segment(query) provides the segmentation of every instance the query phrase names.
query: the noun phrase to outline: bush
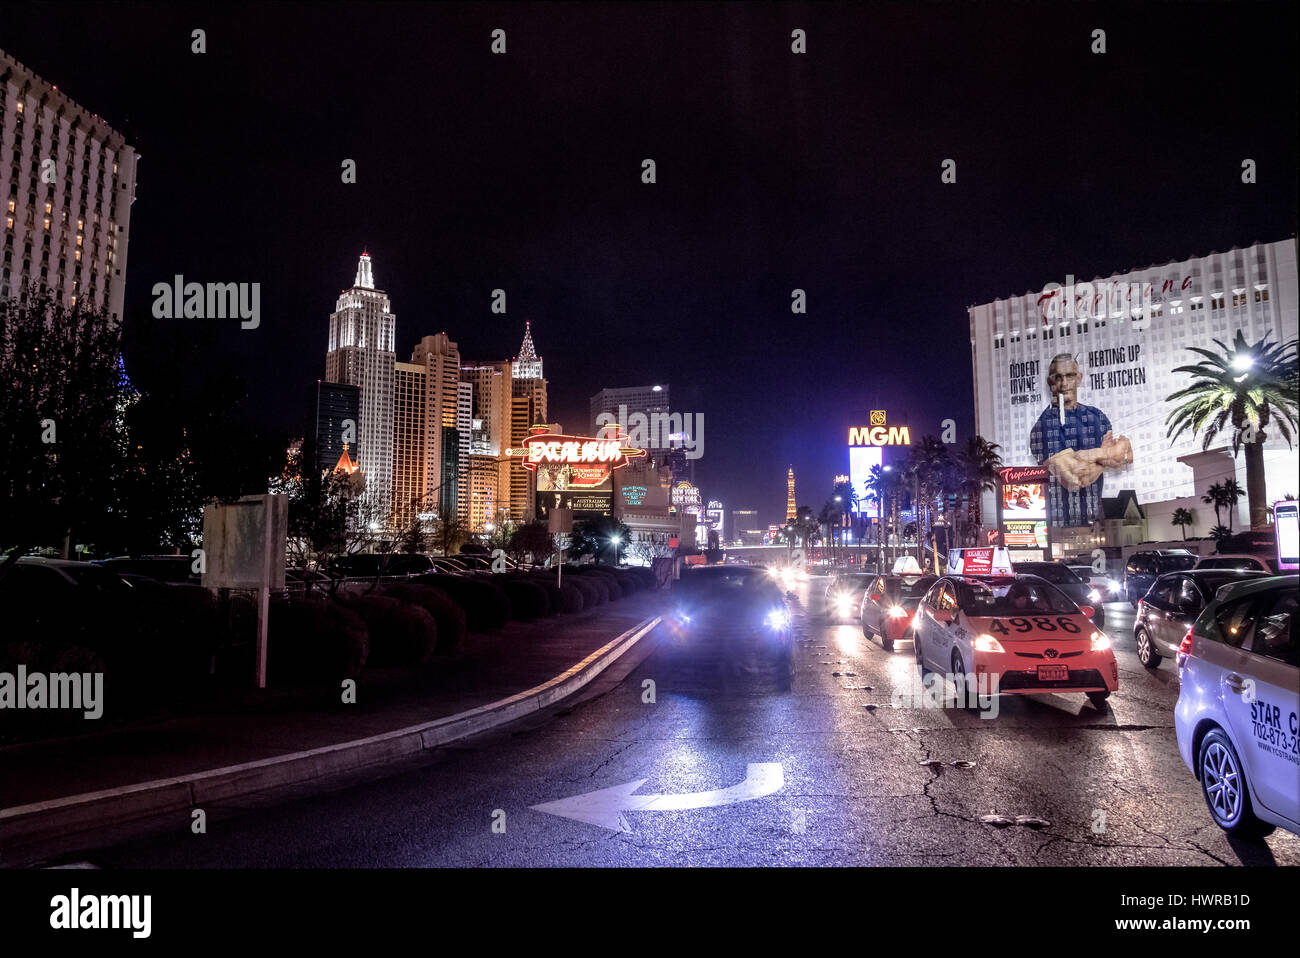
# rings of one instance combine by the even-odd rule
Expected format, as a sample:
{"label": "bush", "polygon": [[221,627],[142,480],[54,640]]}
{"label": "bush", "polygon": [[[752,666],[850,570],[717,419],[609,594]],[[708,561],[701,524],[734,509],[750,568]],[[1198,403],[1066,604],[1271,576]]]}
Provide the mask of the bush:
{"label": "bush", "polygon": [[414,584],[432,585],[444,590],[465,612],[468,630],[476,632],[482,632],[502,627],[509,620],[511,613],[510,603],[503,589],[486,578],[437,574],[414,577]]}
{"label": "bush", "polygon": [[544,587],[537,583],[520,578],[506,578],[499,582],[509,601],[512,615],[518,621],[528,621],[548,615],[551,610],[550,598]]}
{"label": "bush", "polygon": [[611,573],[585,569],[581,574],[584,579],[597,583],[605,593],[606,601],[613,601],[623,598],[622,590],[614,579]]}
{"label": "bush", "polygon": [[438,641],[438,629],[434,617],[421,606],[384,595],[369,594],[365,595],[340,595],[341,601],[364,621],[370,637],[370,650],[366,665],[374,667],[423,665],[433,657]]}
{"label": "bush", "polygon": [[523,573],[517,577],[522,580],[536,585],[546,593],[549,606],[549,614],[554,614],[563,611],[563,599],[561,589],[556,585],[554,575],[541,575],[530,573]]}
{"label": "bush", "polygon": [[384,587],[380,594],[413,604],[425,610],[436,622],[437,645],[435,650],[437,654],[450,654],[459,647],[467,632],[467,620],[465,611],[444,590],[428,585],[395,584]]}
{"label": "bush", "polygon": [[566,572],[563,579],[565,584],[571,585],[582,593],[584,609],[590,609],[607,601],[608,593],[601,583],[591,577],[585,577],[574,573],[570,573]]}
{"label": "bush", "polygon": [[271,602],[268,639],[268,682],[331,682],[346,678],[357,678],[367,659],[369,642],[368,630],[361,618],[339,602],[314,599],[276,600]]}

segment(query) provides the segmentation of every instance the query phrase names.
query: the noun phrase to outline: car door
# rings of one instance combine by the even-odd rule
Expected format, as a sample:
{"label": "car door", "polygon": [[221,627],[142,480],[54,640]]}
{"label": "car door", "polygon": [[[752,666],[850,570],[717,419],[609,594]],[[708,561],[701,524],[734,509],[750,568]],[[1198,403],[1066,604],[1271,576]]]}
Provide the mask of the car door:
{"label": "car door", "polygon": [[[1176,652],[1188,630],[1204,608],[1206,603],[1196,583],[1191,577],[1177,575],[1165,577],[1158,581],[1164,596],[1165,607],[1158,618],[1157,641],[1169,654]],[[1164,589],[1167,578],[1169,587]]]}
{"label": "car door", "polygon": [[869,631],[882,632],[883,608],[882,604],[885,593],[885,585],[883,577],[878,576],[873,581],[867,592],[862,608],[863,623]]}
{"label": "car door", "polygon": [[924,662],[928,665],[936,661],[935,643],[938,639],[936,633],[943,625],[935,621],[934,613],[948,584],[941,580],[932,587],[921,600],[915,619],[917,635],[914,640],[917,644]]}
{"label": "car door", "polygon": [[1157,580],[1142,599],[1143,619],[1147,633],[1156,645],[1156,651],[1163,655],[1171,654],[1168,645],[1166,627],[1169,613],[1173,610],[1174,596],[1178,577],[1168,576]]}
{"label": "car door", "polygon": [[1230,649],[1230,661],[1221,678],[1222,700],[1236,747],[1259,803],[1269,810],[1294,822],[1300,822],[1300,751],[1296,740],[1300,737],[1300,675],[1295,634],[1297,596],[1293,586],[1256,595],[1242,620],[1248,631],[1240,649]]}
{"label": "car door", "polygon": [[946,669],[950,662],[955,632],[954,619],[944,622],[934,617],[935,612],[945,613],[953,617],[957,616],[955,587],[951,582],[943,581],[940,585],[940,590],[936,598],[934,608],[928,617],[930,630],[928,642],[928,647],[932,660]]}

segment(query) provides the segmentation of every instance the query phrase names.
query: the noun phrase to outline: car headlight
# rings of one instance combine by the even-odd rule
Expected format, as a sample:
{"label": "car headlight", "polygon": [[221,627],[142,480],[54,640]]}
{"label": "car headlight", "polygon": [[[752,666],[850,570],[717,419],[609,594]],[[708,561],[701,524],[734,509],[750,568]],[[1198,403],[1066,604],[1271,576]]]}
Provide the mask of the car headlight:
{"label": "car headlight", "polygon": [[1090,589],[1087,595],[1090,602],[1094,604],[1100,602],[1101,598],[1100,593],[1095,589]]}
{"label": "car headlight", "polygon": [[1005,650],[999,641],[993,636],[987,633],[983,633],[976,637],[973,644],[975,651],[993,653],[1004,653]]}
{"label": "car headlight", "polygon": [[906,618],[907,614],[906,610],[902,606],[894,605],[889,607],[887,614],[892,619]]}
{"label": "car headlight", "polygon": [[1100,651],[1106,651],[1111,649],[1111,641],[1108,636],[1101,632],[1093,632],[1091,635],[1091,650],[1095,652]]}
{"label": "car headlight", "polygon": [[1121,583],[1111,578],[1108,582],[1108,588],[1111,593],[1119,593],[1123,591],[1123,587]]}
{"label": "car headlight", "polygon": [[771,629],[780,630],[790,627],[790,616],[788,610],[783,608],[772,609],[767,615],[766,623]]}

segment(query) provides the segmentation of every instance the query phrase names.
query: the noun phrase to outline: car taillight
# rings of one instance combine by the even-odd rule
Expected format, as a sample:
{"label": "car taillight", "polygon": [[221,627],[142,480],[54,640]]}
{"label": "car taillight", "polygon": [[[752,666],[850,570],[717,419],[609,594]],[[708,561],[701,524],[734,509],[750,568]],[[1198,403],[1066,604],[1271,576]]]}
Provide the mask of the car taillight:
{"label": "car taillight", "polygon": [[1190,655],[1192,649],[1193,635],[1193,631],[1190,627],[1181,641],[1178,651],[1179,655]]}
{"label": "car taillight", "polygon": [[1144,599],[1139,599],[1137,606],[1136,613],[1137,617],[1141,618],[1144,612]]}

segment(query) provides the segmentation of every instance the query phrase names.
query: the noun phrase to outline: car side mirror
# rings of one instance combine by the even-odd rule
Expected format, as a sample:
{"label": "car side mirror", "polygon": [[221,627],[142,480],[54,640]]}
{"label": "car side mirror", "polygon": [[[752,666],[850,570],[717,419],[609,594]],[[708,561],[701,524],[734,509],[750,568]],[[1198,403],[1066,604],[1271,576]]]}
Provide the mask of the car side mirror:
{"label": "car side mirror", "polygon": [[1091,606],[1083,605],[1079,607],[1080,612],[1090,619],[1094,617],[1095,609]]}

